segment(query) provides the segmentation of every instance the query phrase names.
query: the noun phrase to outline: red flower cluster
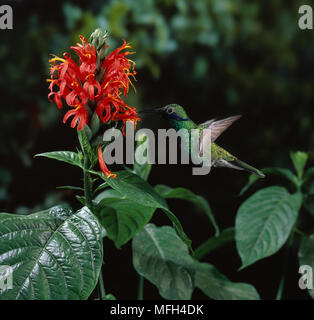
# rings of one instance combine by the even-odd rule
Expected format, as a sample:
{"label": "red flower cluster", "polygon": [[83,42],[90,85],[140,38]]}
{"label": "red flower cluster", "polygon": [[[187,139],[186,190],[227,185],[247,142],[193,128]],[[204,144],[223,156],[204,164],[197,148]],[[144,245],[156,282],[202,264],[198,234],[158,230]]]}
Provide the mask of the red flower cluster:
{"label": "red flower cluster", "polygon": [[[96,50],[94,46],[88,42],[83,36],[80,36],[81,44],[71,47],[79,55],[79,65],[74,61],[68,53],[64,53],[62,58],[55,56],[49,61],[51,63],[49,85],[50,92],[48,96],[49,101],[53,97],[58,108],[62,108],[62,97],[71,109],[65,114],[63,120],[64,124],[72,115],[71,127],[74,128],[79,120],[78,130],[82,130],[89,119],[89,112],[96,113],[104,124],[110,121],[123,121],[123,133],[126,121],[133,121],[135,126],[139,120],[135,108],[130,107],[122,100],[121,96],[126,96],[129,90],[130,76],[135,77],[134,62],[125,57],[131,53],[123,50],[131,48],[124,40],[121,47],[116,49],[105,58],[101,59],[101,52]],[[103,159],[101,146],[99,144],[98,153],[99,165],[102,171],[106,176],[115,178],[117,176],[109,171]],[[55,87],[58,91],[53,91]]]}
{"label": "red flower cluster", "polygon": [[[121,120],[124,122],[131,120],[135,123],[139,120],[135,108],[130,107],[121,99],[121,95],[126,96],[129,90],[130,76],[135,76],[134,66],[134,62],[126,58],[131,52],[122,50],[132,48],[124,41],[122,46],[111,53],[100,63],[97,59],[97,52],[93,45],[89,44],[83,36],[80,36],[82,44],[71,47],[79,56],[79,65],[72,59],[68,53],[64,53],[63,58],[55,56],[50,60],[51,64],[50,71],[51,78],[48,79],[50,92],[48,95],[49,101],[53,95],[58,108],[62,108],[62,98],[64,98],[71,110],[66,113],[63,120],[64,124],[72,115],[73,117],[70,127],[74,128],[79,120],[78,130],[81,130],[88,121],[88,112],[87,105],[91,108],[93,113],[95,111],[103,123]],[[96,75],[96,69],[102,69],[97,74],[102,75],[100,80]],[[52,90],[57,87],[57,91]]]}

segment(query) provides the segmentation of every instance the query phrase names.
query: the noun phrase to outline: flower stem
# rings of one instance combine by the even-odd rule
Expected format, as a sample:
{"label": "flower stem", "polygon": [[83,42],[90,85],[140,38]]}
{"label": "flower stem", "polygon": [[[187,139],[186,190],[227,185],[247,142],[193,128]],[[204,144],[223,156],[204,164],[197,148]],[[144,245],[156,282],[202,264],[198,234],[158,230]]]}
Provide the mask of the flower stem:
{"label": "flower stem", "polygon": [[139,275],[138,290],[138,300],[143,300],[144,283],[144,279],[143,276]]}
{"label": "flower stem", "polygon": [[285,287],[285,281],[287,270],[291,248],[293,242],[294,236],[294,231],[292,231],[287,241],[285,249],[283,264],[282,274],[281,276],[279,285],[276,296],[276,300],[281,300],[283,295],[284,285]]}
{"label": "flower stem", "polygon": [[91,180],[90,175],[88,171],[89,168],[88,167],[89,161],[88,163],[88,159],[85,155],[84,160],[84,192],[86,204],[89,209],[92,210],[92,197],[91,184]]}
{"label": "flower stem", "polygon": [[[84,156],[84,192],[86,205],[92,212],[93,210],[92,193],[91,176],[90,178],[89,167],[89,162],[87,156]],[[98,280],[98,287],[100,290],[99,294],[99,298],[100,300],[104,300],[106,299],[106,295],[104,285],[102,271],[102,266],[101,268]]]}
{"label": "flower stem", "polygon": [[102,272],[102,267],[99,274],[98,284],[100,289],[100,300],[106,300],[106,295],[104,285],[103,277]]}

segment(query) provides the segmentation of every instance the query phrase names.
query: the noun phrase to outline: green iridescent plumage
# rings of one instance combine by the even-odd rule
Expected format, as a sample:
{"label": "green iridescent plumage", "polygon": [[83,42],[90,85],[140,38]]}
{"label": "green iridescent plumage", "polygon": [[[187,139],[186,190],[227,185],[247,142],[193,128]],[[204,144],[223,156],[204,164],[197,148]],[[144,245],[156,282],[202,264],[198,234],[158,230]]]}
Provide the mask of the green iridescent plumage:
{"label": "green iridescent plumage", "polygon": [[[235,116],[217,121],[213,119],[201,124],[197,124],[190,119],[182,106],[175,104],[171,104],[162,108],[156,109],[150,112],[158,112],[162,113],[163,117],[167,119],[171,127],[178,131],[181,129],[187,129],[188,136],[181,136],[181,140],[189,141],[189,144],[183,143],[182,147],[186,149],[187,148],[190,153],[197,152],[192,150],[193,143],[193,139],[199,139],[199,149],[198,151],[200,155],[210,151],[211,157],[211,165],[214,167],[227,167],[240,170],[245,170],[256,174],[261,177],[265,176],[262,172],[257,169],[238,159],[227,151],[216,144],[215,141],[233,122],[240,118],[240,116]],[[196,137],[190,134],[192,129],[199,129],[200,134]],[[208,134],[209,130],[204,129],[210,129],[210,134]]]}

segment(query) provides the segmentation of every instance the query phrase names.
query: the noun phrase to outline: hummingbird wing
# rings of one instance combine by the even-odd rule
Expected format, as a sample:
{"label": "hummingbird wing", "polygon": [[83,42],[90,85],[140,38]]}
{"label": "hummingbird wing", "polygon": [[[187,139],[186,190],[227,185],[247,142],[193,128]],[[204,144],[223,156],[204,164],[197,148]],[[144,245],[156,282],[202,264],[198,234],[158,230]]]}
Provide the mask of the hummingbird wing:
{"label": "hummingbird wing", "polygon": [[210,143],[215,141],[223,132],[237,120],[242,116],[240,115],[235,115],[237,116],[232,116],[221,120],[215,121],[215,119],[210,120],[200,125],[201,129],[210,129],[210,134],[207,132],[202,131],[200,138],[200,155],[202,155],[205,147],[209,145]]}

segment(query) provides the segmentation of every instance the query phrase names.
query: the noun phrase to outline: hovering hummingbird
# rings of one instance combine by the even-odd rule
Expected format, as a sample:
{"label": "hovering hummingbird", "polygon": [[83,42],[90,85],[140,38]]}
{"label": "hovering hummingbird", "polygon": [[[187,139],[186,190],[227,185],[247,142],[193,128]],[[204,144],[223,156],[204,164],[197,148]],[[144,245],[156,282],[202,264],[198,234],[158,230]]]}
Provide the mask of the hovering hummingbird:
{"label": "hovering hummingbird", "polygon": [[[265,175],[261,171],[238,159],[227,151],[216,144],[215,141],[229,126],[241,117],[240,115],[233,116],[220,120],[212,119],[201,124],[197,124],[190,119],[182,106],[175,104],[170,104],[164,107],[150,110],[144,110],[138,113],[161,113],[164,118],[167,119],[171,127],[178,131],[183,128],[188,130],[189,133],[193,129],[200,129],[199,154],[201,155],[204,153],[211,147],[211,167],[226,167],[239,170],[244,170],[255,174],[264,179]],[[209,135],[207,130],[203,129],[210,129],[211,134]],[[193,152],[189,146],[189,152]]]}

